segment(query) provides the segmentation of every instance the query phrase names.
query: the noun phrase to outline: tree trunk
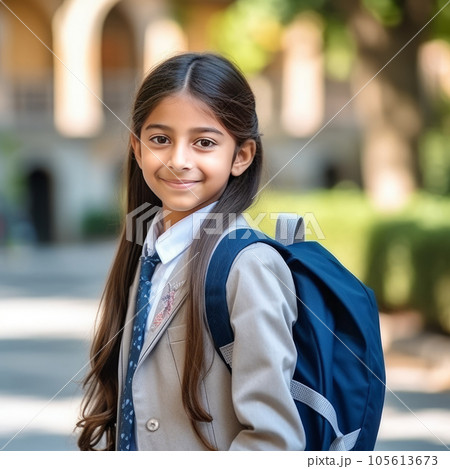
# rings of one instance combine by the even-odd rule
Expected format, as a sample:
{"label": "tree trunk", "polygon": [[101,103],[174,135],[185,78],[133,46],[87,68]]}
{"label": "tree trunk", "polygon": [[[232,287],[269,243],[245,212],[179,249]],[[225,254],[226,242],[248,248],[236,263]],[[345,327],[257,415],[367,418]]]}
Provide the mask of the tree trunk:
{"label": "tree trunk", "polygon": [[385,27],[361,6],[357,7],[354,1],[341,0],[340,4],[356,41],[358,54],[352,78],[353,94],[358,94],[355,100],[361,118],[363,137],[362,150],[362,175],[364,186],[374,203],[383,210],[392,210],[403,206],[420,183],[418,156],[418,141],[423,124],[423,118],[419,103],[420,91],[417,64],[418,47],[424,39],[425,31],[406,45],[428,20],[431,3],[426,0],[418,0],[405,2],[402,22],[394,27]]}

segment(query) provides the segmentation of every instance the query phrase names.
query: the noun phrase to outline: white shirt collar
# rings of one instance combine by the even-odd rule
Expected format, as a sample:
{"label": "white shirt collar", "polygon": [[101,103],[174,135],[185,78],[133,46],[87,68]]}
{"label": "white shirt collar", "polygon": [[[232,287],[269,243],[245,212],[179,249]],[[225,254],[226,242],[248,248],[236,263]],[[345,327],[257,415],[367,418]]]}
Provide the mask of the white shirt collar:
{"label": "white shirt collar", "polygon": [[162,209],[155,215],[146,237],[143,247],[143,254],[144,256],[153,254],[156,250],[163,264],[170,262],[187,249],[191,244],[198,232],[202,222],[211,211],[217,203],[217,201],[208,205],[189,215],[176,223],[162,234],[162,217],[163,211]]}

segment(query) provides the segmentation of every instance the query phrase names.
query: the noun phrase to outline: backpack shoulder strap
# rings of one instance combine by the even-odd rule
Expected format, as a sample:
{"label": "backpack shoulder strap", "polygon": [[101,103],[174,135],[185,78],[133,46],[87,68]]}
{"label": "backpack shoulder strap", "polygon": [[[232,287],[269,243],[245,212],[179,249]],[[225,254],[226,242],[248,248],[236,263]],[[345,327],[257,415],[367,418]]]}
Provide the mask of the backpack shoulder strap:
{"label": "backpack shoulder strap", "polygon": [[216,350],[231,372],[231,361],[230,346],[235,338],[231,327],[229,313],[226,298],[226,284],[231,267],[237,255],[245,248],[252,244],[259,242],[263,242],[270,245],[279,250],[284,248],[278,242],[270,238],[263,233],[248,229],[240,229],[231,232],[222,239],[216,247],[211,258],[207,272],[205,288],[205,305],[207,320]]}

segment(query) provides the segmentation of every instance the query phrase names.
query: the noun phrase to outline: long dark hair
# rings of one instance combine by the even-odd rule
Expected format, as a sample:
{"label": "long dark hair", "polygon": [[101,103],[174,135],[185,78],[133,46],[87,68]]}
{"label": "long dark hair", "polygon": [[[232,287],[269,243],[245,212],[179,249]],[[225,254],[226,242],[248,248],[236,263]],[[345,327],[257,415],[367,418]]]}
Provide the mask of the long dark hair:
{"label": "long dark hair", "polygon": [[[170,58],[153,69],[144,80],[137,94],[133,108],[131,130],[136,137],[140,137],[142,127],[149,114],[166,97],[183,91],[204,102],[236,141],[236,154],[241,145],[251,138],[256,142],[256,152],[251,165],[239,176],[230,176],[227,186],[213,211],[224,215],[224,230],[230,224],[227,214],[238,214],[247,209],[251,204],[259,186],[262,167],[262,149],[255,106],[254,96],[246,80],[238,68],[225,58],[214,54],[187,53]],[[128,302],[128,292],[136,271],[142,246],[134,241],[130,241],[130,234],[124,225],[116,256],[106,284],[99,310],[99,320],[91,350],[91,369],[84,381],[86,391],[82,407],[82,416],[77,425],[81,430],[77,445],[83,450],[94,450],[104,441],[106,450],[115,450],[115,430],[118,394],[118,358]],[[200,394],[200,382],[207,368],[205,361],[204,281],[209,257],[220,234],[206,235],[206,227],[215,221],[206,219],[200,230],[201,235],[194,240],[191,246],[187,276],[188,287],[187,310],[188,315],[185,362],[182,384],[182,398],[185,409],[197,434],[208,449],[215,449],[199,430],[199,422],[210,422],[212,418],[202,404]],[[126,176],[127,200],[126,210],[129,214],[145,203],[161,206],[161,202],[145,183],[130,142],[128,152]]]}

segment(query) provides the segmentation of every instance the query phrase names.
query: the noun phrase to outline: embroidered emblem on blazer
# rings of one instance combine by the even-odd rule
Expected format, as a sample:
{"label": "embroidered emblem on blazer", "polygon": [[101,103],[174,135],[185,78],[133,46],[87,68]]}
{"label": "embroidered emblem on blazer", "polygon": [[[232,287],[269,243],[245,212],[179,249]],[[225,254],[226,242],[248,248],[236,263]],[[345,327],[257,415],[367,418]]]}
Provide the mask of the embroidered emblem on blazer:
{"label": "embroidered emblem on blazer", "polygon": [[172,313],[176,293],[179,289],[185,282],[181,281],[173,285],[168,284],[168,288],[161,298],[160,303],[162,304],[162,308],[155,315],[150,328],[150,332],[154,332]]}

